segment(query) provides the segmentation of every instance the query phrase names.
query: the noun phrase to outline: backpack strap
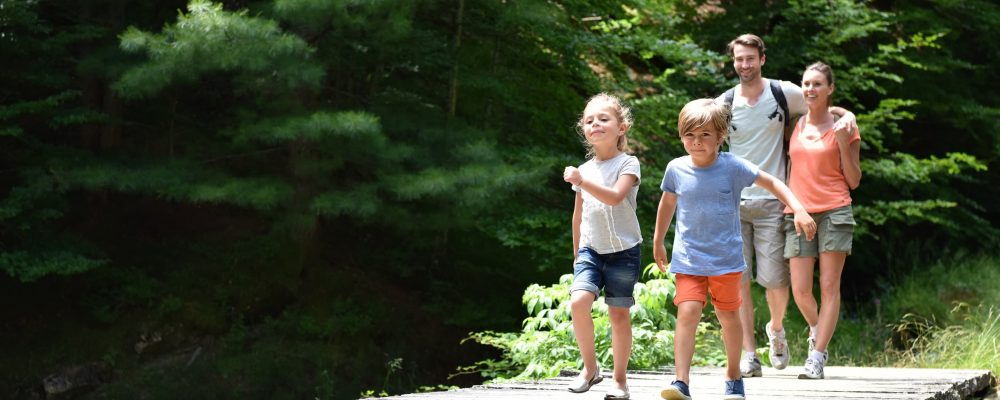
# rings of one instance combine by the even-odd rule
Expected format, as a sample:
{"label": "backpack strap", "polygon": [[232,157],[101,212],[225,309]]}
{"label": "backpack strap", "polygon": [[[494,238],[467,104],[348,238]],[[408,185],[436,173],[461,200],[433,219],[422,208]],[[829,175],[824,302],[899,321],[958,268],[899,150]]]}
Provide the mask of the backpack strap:
{"label": "backpack strap", "polygon": [[780,85],[780,81],[771,79],[769,82],[770,89],[783,114],[783,135],[782,144],[783,160],[785,164],[786,180],[790,175],[791,162],[789,153],[791,127],[794,125],[792,121],[788,107],[787,100]]}
{"label": "backpack strap", "polygon": [[789,126],[793,123],[790,120],[790,115],[788,106],[786,98],[780,85],[780,81],[776,80],[769,80],[770,85],[769,85],[773,96],[781,109],[783,113],[784,123],[785,126]]}
{"label": "backpack strap", "polygon": [[[729,107],[730,114],[727,120],[727,129],[731,127],[733,115],[732,114],[732,106],[734,101],[735,95],[735,87],[733,87],[724,92],[724,104]],[[725,143],[727,147],[729,144],[729,138],[728,134]]]}

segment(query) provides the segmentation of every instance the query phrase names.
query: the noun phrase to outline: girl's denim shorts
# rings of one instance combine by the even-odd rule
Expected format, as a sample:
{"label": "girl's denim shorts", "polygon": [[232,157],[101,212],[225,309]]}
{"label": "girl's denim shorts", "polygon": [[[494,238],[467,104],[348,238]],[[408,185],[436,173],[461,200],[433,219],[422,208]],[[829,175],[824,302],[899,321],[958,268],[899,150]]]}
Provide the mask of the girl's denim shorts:
{"label": "girl's denim shorts", "polygon": [[618,252],[606,254],[600,254],[586,247],[579,248],[574,269],[574,279],[569,292],[581,290],[593,293],[595,298],[599,297],[601,288],[605,293],[605,302],[608,306],[617,307],[630,307],[635,304],[633,293],[634,286],[638,281],[640,270],[640,257],[641,253],[640,244],[629,249]]}

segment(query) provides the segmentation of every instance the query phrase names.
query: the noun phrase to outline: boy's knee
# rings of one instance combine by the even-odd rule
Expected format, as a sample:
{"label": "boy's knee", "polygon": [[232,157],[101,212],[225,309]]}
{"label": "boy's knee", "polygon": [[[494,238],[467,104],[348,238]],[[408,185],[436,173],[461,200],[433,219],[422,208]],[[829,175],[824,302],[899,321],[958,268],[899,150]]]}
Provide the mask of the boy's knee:
{"label": "boy's knee", "polygon": [[716,308],[716,314],[718,318],[722,324],[733,324],[731,323],[740,324],[739,314],[739,310],[723,310]]}

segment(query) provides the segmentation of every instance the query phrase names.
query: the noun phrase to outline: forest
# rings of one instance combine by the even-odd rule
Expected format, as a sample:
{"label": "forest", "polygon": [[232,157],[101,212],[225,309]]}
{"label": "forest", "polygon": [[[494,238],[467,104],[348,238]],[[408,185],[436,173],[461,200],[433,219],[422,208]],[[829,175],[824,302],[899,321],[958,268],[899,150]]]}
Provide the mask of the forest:
{"label": "forest", "polygon": [[[1000,208],[1000,5],[991,0],[704,0],[238,0],[232,1],[0,0],[0,302],[0,398],[165,399],[348,399],[470,386],[487,380],[551,376],[561,368],[578,368],[564,301],[573,259],[570,221],[574,194],[562,179],[563,167],[583,164],[587,152],[575,127],[588,97],[603,91],[625,98],[636,119],[629,136],[643,168],[637,210],[643,234],[642,265],[653,262],[650,244],[664,166],[685,152],[676,132],[678,111],[689,100],[717,96],[739,82],[725,45],[741,33],[756,33],[768,44],[763,76],[800,83],[804,67],[817,60],[831,65],[837,77],[834,103],[856,113],[862,139],[862,183],[852,194],[857,227],[843,277],[841,322],[830,358],[837,365],[902,365],[989,369],[1000,375],[996,338],[1000,336]],[[671,301],[651,283],[666,280],[650,270],[637,294],[650,300],[632,315],[637,334],[634,368],[669,366]],[[719,355],[699,348],[695,363],[718,366]],[[792,305],[789,327],[805,327]],[[708,318],[703,334],[710,340],[718,331]]]}

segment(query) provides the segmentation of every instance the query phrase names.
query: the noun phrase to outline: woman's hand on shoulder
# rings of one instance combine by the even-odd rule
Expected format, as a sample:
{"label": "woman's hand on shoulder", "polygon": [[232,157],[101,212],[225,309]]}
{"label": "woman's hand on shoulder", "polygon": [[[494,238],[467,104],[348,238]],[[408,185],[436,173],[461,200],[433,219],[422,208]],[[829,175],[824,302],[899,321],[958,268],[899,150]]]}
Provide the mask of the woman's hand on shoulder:
{"label": "woman's hand on shoulder", "polygon": [[842,124],[838,121],[834,126],[834,131],[838,142],[848,143],[855,129],[851,124]]}
{"label": "woman's hand on shoulder", "polygon": [[833,128],[838,140],[848,141],[854,131],[858,129],[857,120],[854,114],[846,110],[839,107],[834,107],[830,110],[843,111],[843,114],[838,116],[837,112],[831,112],[835,117],[836,119],[834,123]]}

